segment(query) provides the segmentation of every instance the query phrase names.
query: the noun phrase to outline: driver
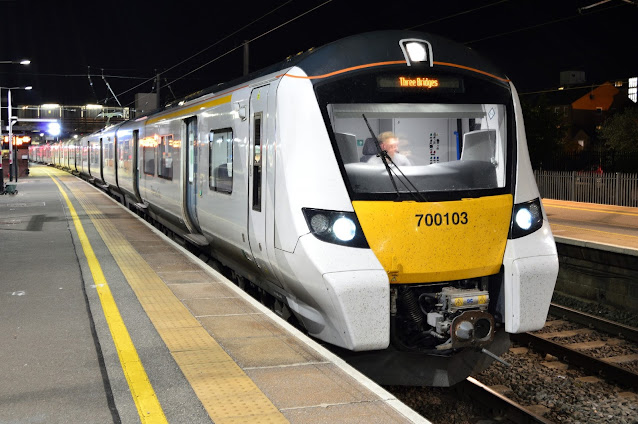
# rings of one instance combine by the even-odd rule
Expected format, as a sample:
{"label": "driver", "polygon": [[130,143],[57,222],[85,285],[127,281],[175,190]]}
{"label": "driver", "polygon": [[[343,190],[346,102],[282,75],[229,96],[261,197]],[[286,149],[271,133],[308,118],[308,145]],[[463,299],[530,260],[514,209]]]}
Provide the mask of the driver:
{"label": "driver", "polygon": [[[408,166],[412,165],[409,159],[405,156],[398,152],[398,147],[399,139],[393,132],[387,131],[379,134],[378,138],[381,149],[386,151],[389,157],[391,158],[393,163],[398,166]],[[370,159],[367,163],[374,164],[381,164],[382,160],[378,155]]]}

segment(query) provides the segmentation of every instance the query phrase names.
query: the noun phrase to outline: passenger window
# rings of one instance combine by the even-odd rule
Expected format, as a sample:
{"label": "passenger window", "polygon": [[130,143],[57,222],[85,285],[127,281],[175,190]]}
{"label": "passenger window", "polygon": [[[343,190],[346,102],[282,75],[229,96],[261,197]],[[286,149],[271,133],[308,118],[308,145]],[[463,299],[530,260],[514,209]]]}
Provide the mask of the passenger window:
{"label": "passenger window", "polygon": [[145,174],[153,176],[155,175],[155,147],[150,147],[144,146],[143,149],[144,171]]}
{"label": "passenger window", "polygon": [[90,156],[90,165],[96,167],[97,170],[99,167],[99,156],[100,152],[99,145],[94,143],[91,146],[89,154]]}
{"label": "passenger window", "polygon": [[158,146],[158,176],[165,179],[172,180],[173,176],[173,160],[172,156],[173,144],[173,136],[171,135],[160,136],[160,142]]}
{"label": "passenger window", "polygon": [[219,192],[232,193],[233,177],[233,133],[231,128],[224,128],[226,129],[212,130],[209,133],[209,188]]}

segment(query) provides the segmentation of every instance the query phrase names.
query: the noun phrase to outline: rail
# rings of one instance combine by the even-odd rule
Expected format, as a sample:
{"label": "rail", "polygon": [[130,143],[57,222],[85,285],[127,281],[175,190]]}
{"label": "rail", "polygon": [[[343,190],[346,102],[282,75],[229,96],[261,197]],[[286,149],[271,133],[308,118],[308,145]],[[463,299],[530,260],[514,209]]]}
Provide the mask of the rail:
{"label": "rail", "polygon": [[[605,353],[602,358],[580,351],[587,348],[582,346],[576,347],[578,343],[574,344],[570,339],[579,330],[548,333],[520,333],[511,335],[511,340],[521,345],[531,347],[533,350],[552,355],[574,366],[582,368],[591,372],[600,374],[606,379],[638,390],[638,374],[629,368],[617,365],[632,360],[635,355],[620,355],[614,350]],[[600,317],[584,313],[552,303],[551,308],[551,313],[584,327],[584,329],[594,329],[628,340],[635,340],[638,329],[610,321]],[[609,343],[606,339],[601,339],[605,345]],[[547,321],[560,323],[563,321]]]}
{"label": "rail", "polygon": [[517,424],[530,424],[534,423],[543,424],[550,424],[553,422],[534,413],[527,408],[499,393],[472,377],[468,377],[467,379],[454,386],[454,390],[461,396],[471,399],[476,402],[481,404],[482,408],[491,410],[494,415],[503,417]]}

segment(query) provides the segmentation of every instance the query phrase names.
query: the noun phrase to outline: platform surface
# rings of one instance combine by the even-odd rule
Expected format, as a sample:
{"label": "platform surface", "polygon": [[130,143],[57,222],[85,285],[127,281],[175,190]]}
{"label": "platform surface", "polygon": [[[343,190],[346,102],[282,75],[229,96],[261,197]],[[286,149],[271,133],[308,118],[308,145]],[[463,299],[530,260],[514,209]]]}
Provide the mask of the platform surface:
{"label": "platform surface", "polygon": [[548,199],[541,199],[556,241],[580,245],[605,250],[609,250],[638,256],[638,208],[609,205],[564,201]]}
{"label": "platform surface", "polygon": [[288,325],[217,272],[88,183],[59,169],[32,165],[30,177],[19,179],[18,194],[0,197],[0,423],[213,423],[280,423],[402,423],[429,422],[315,342]]}

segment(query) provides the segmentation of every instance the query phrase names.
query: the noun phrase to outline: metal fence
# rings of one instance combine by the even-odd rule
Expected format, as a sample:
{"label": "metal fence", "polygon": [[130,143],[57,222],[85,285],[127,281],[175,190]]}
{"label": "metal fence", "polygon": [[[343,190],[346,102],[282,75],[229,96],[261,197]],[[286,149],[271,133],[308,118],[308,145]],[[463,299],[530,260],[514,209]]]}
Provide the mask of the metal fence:
{"label": "metal fence", "polygon": [[623,206],[638,207],[638,174],[616,173],[586,173],[574,171],[534,171],[535,178],[542,198],[592,203],[606,204]]}
{"label": "metal fence", "polygon": [[638,152],[632,152],[608,150],[589,150],[580,152],[560,152],[549,154],[544,154],[542,158],[532,156],[531,158],[535,168],[539,169],[555,171],[591,171],[601,168],[604,172],[611,173],[619,172],[626,173],[634,173],[638,172]]}

